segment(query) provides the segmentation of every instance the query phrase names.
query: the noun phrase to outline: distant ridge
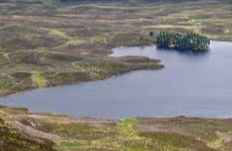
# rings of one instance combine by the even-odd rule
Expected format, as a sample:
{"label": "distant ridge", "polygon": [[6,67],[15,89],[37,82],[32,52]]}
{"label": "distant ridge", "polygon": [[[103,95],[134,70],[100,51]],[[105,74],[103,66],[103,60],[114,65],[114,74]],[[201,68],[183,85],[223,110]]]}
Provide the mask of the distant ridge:
{"label": "distant ridge", "polygon": [[163,3],[167,2],[176,3],[187,2],[185,1],[192,2],[209,3],[232,3],[232,1],[230,0],[0,0],[0,3],[10,3],[14,2],[19,3],[35,3],[52,2],[116,2],[133,3],[141,3],[146,2],[151,3],[155,2],[156,3],[158,2]]}

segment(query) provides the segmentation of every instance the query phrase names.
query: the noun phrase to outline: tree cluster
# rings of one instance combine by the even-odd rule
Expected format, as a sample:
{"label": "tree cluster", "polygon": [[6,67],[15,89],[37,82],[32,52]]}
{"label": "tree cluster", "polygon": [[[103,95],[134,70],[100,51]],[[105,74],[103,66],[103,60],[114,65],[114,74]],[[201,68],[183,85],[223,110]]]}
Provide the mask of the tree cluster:
{"label": "tree cluster", "polygon": [[154,32],[150,32],[150,36],[155,38],[156,44],[158,48],[173,49],[182,50],[186,50],[201,51],[208,50],[210,43],[210,39],[207,37],[198,33],[196,33],[192,32],[187,34],[183,34],[171,32],[162,32],[164,31],[160,32],[156,35],[155,36]]}

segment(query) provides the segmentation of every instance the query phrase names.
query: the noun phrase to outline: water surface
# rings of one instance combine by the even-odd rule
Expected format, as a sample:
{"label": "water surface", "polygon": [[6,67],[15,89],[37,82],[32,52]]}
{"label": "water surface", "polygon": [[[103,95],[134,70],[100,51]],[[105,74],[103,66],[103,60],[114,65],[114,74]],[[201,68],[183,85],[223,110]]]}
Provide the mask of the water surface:
{"label": "water surface", "polygon": [[157,50],[155,46],[151,47],[123,47],[115,49],[113,56],[117,56],[136,55],[162,59],[162,63],[167,67],[161,70],[140,71],[132,72],[104,80],[82,84],[39,89],[16,94],[0,99],[0,103],[4,105],[22,107],[26,107],[33,112],[52,112],[61,113],[78,116],[86,116],[102,118],[122,118],[139,116],[154,117],[175,116],[182,115],[204,117],[227,117],[232,116],[232,43],[226,42],[212,42],[209,53],[198,54],[190,53],[181,53],[177,51]]}

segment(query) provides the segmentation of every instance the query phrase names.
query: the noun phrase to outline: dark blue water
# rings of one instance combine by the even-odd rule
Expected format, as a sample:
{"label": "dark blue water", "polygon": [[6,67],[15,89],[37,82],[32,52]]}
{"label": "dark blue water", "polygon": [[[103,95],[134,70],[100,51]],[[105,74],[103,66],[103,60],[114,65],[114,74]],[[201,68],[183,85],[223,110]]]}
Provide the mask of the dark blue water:
{"label": "dark blue water", "polygon": [[86,116],[102,118],[120,118],[140,116],[153,117],[174,116],[183,115],[203,117],[227,117],[232,116],[232,43],[226,42],[212,42],[209,53],[198,54],[190,53],[181,53],[177,51],[166,51],[158,50],[154,47],[133,47],[129,48],[125,47],[118,48],[114,50],[114,56],[136,55],[162,59],[162,63],[167,66],[162,70],[142,71],[138,71],[125,74],[100,81],[68,86],[39,89],[17,94],[0,99],[0,103],[3,105],[26,107],[33,112],[53,112],[79,116]]}

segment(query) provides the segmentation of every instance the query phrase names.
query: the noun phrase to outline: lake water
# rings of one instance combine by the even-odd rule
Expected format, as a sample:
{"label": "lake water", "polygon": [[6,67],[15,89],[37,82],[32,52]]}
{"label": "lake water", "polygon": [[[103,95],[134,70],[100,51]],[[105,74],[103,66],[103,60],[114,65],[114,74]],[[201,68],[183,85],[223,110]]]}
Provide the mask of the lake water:
{"label": "lake water", "polygon": [[211,45],[210,51],[203,54],[185,53],[181,53],[177,51],[157,50],[155,46],[143,47],[123,47],[115,49],[113,56],[117,56],[136,55],[162,59],[162,63],[167,67],[161,70],[140,71],[132,72],[100,81],[74,85],[39,89],[16,94],[0,99],[0,104],[4,105],[22,107],[26,107],[33,112],[53,112],[79,116],[85,116],[112,119],[140,116],[153,117],[175,116],[182,115],[204,117],[228,117],[232,116],[232,43],[228,42],[217,42],[213,41]]}

